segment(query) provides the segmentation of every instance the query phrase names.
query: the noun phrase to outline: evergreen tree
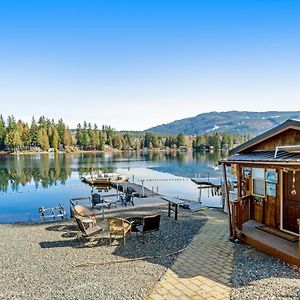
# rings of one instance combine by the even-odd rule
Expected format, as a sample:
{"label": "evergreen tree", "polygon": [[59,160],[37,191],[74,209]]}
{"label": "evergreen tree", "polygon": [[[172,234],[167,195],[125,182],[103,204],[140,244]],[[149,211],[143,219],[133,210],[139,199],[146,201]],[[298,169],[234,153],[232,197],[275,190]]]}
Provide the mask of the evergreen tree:
{"label": "evergreen tree", "polygon": [[41,148],[43,149],[41,150],[48,151],[50,147],[49,142],[49,140],[46,129],[44,127],[40,127],[38,131],[38,143]]}
{"label": "evergreen tree", "polygon": [[65,128],[63,135],[63,145],[66,151],[69,151],[71,146],[72,146],[72,136],[70,131],[69,128]]}
{"label": "evergreen tree", "polygon": [[33,116],[31,125],[30,130],[30,139],[32,144],[36,146],[37,146],[39,142],[38,141],[38,130],[39,132],[38,126],[36,122],[34,117]]}
{"label": "evergreen tree", "polygon": [[15,129],[8,131],[8,132],[5,138],[5,144],[11,149],[15,151],[20,149],[19,148],[22,144],[21,138],[18,130],[15,127]]}
{"label": "evergreen tree", "polygon": [[55,150],[53,151],[57,151],[59,147],[60,141],[59,135],[58,131],[56,127],[53,128],[53,133],[51,137],[51,147]]}
{"label": "evergreen tree", "polygon": [[4,119],[1,113],[0,118],[0,150],[3,150],[5,146],[5,141],[6,129]]}
{"label": "evergreen tree", "polygon": [[76,143],[78,147],[83,147],[84,143],[83,139],[84,139],[83,135],[83,131],[81,127],[81,126],[80,122],[77,126],[76,133],[75,138],[76,136]]}
{"label": "evergreen tree", "polygon": [[176,137],[176,144],[178,147],[183,146],[187,145],[186,144],[186,140],[184,135],[182,134],[178,134]]}
{"label": "evergreen tree", "polygon": [[66,128],[66,126],[61,118],[58,122],[57,128],[59,135],[61,141],[63,141],[64,132]]}

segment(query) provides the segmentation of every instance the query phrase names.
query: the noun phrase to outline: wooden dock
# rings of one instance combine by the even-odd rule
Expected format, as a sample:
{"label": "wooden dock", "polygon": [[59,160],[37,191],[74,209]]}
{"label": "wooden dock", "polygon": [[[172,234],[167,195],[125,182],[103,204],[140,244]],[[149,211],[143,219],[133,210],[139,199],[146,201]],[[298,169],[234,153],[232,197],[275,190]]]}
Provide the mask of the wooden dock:
{"label": "wooden dock", "polygon": [[159,194],[147,188],[142,185],[134,184],[136,183],[126,182],[112,182],[112,186],[116,189],[121,191],[124,192],[128,189],[130,188],[136,193],[137,197],[148,197],[159,196]]}
{"label": "wooden dock", "polygon": [[213,187],[220,188],[222,185],[222,179],[220,178],[191,178],[191,181],[197,184],[198,185]]}

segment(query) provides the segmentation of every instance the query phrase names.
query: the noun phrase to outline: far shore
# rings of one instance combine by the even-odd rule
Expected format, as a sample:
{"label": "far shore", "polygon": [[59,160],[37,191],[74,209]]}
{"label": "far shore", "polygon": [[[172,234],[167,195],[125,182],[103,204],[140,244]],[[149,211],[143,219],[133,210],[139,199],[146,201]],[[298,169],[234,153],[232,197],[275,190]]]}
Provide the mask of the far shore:
{"label": "far shore", "polygon": [[[169,148],[165,149],[146,149],[132,150],[134,149],[124,150],[113,149],[105,150],[86,150],[64,151],[60,151],[62,150],[54,151],[17,151],[13,152],[7,151],[0,151],[0,155],[23,155],[44,154],[61,154],[92,153],[115,153],[136,152],[187,152],[194,151],[191,147],[187,147],[185,150],[179,149],[173,149]],[[209,151],[225,151],[225,149],[217,149],[219,150],[211,149],[204,149],[202,150],[206,152]]]}

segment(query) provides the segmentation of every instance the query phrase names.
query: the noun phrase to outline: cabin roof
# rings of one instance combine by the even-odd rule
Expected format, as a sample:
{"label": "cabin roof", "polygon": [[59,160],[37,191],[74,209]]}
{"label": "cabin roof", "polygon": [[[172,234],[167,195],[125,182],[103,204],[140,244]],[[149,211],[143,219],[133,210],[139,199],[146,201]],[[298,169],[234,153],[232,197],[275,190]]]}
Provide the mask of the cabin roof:
{"label": "cabin roof", "polygon": [[276,163],[295,163],[300,164],[300,153],[291,153],[284,151],[278,151],[275,158],[275,151],[255,151],[247,153],[236,154],[228,158],[221,161],[221,162],[230,163],[234,163],[243,162],[247,163],[258,162],[267,163],[265,162]]}
{"label": "cabin roof", "polygon": [[248,148],[250,148],[274,136],[280,133],[289,129],[295,129],[300,131],[300,121],[292,120],[293,119],[288,119],[288,120],[281,124],[265,132],[246,142],[242,144],[231,150],[230,150],[229,154],[231,155],[242,152],[246,152]]}

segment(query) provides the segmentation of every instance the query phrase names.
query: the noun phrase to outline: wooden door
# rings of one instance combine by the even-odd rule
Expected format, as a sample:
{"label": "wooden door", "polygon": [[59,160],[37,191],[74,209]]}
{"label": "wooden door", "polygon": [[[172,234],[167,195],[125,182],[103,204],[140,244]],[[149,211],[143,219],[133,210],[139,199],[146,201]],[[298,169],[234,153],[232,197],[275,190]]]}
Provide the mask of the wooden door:
{"label": "wooden door", "polygon": [[[300,218],[300,172],[295,172],[295,174],[290,171],[283,173],[283,203],[282,228],[291,232],[299,234],[299,228],[297,223],[297,219]],[[295,182],[293,187],[293,177]],[[294,193],[291,191],[294,190]]]}

